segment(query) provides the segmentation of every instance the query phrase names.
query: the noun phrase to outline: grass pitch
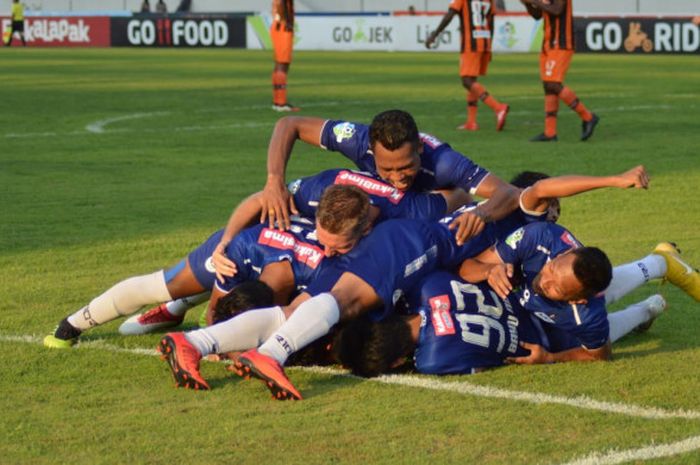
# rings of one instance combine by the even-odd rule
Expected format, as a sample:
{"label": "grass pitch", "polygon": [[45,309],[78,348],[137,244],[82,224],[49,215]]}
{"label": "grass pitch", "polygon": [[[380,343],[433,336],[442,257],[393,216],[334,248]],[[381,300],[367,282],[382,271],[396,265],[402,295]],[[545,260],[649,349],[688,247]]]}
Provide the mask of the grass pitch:
{"label": "grass pitch", "polygon": [[[39,342],[61,319],[122,278],[172,265],[224,223],[234,205],[264,184],[266,148],[277,114],[269,110],[271,61],[268,53],[248,51],[88,49],[1,49],[0,128],[0,356],[4,362],[0,384],[0,463],[297,463],[443,463],[516,464],[623,463],[613,451],[629,451],[629,463],[700,464],[700,306],[676,288],[650,283],[613,309],[661,291],[671,306],[646,335],[633,335],[615,345],[614,362],[506,368],[471,376],[442,378],[418,377],[431,386],[386,384],[317,371],[290,369],[290,375],[307,398],[299,403],[274,403],[260,383],[239,381],[217,365],[205,363],[202,371],[214,389],[206,393],[175,389],[165,364],[140,349],[154,350],[160,335],[120,338],[117,321],[86,333],[78,349],[49,352]],[[432,133],[505,179],[525,168],[552,173],[612,174],[643,163],[653,177],[650,191],[600,191],[564,201],[561,221],[585,243],[604,248],[616,264],[647,254],[660,240],[677,241],[690,263],[700,264],[700,208],[696,192],[700,182],[700,92],[700,63],[696,57],[576,55],[567,82],[587,106],[602,117],[591,141],[579,143],[580,122],[574,113],[560,106],[559,143],[539,145],[526,140],[543,129],[543,103],[536,55],[496,55],[483,85],[513,108],[505,132],[495,133],[492,112],[481,106],[479,133],[454,131],[464,118],[465,96],[458,79],[456,54],[297,52],[290,76],[290,101],[303,107],[302,114],[367,122],[380,110],[400,107],[414,114],[421,130]],[[288,173],[288,179],[347,164],[342,157],[298,143]],[[186,320],[193,326],[200,311],[194,309]],[[608,402],[613,408],[601,410],[596,402]]]}

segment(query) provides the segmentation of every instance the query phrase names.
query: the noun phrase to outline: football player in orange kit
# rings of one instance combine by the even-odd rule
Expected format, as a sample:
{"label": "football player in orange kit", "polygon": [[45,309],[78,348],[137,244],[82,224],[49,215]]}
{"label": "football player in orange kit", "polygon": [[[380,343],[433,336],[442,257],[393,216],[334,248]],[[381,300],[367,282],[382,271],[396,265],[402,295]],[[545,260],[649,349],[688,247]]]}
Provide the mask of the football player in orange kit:
{"label": "football player in orange kit", "polygon": [[294,34],[294,0],[273,0],[272,8],[273,20],[270,31],[271,38],[273,46],[275,63],[272,74],[273,92],[273,104],[272,109],[281,112],[292,112],[299,111],[299,108],[292,105],[287,101],[287,76],[291,63]]}
{"label": "football player in orange kit", "polygon": [[545,97],[545,128],[544,133],[538,135],[529,140],[537,142],[550,142],[558,140],[556,127],[557,123],[557,115],[560,99],[573,110],[577,112],[582,121],[581,141],[585,141],[591,137],[595,128],[599,121],[599,117],[587,109],[572,90],[563,84],[564,78],[574,54],[573,11],[572,0],[521,0],[530,15],[536,19],[544,18],[544,35],[542,48],[540,56],[540,75],[543,82]]}

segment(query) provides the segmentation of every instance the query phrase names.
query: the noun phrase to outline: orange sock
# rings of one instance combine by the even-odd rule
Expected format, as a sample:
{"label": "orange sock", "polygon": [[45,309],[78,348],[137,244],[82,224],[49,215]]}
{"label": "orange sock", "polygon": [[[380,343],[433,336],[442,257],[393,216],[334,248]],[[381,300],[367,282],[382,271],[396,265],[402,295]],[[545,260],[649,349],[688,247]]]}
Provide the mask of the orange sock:
{"label": "orange sock", "polygon": [[467,91],[467,123],[476,123],[477,118],[478,102],[478,97],[475,93],[471,91]]}
{"label": "orange sock", "polygon": [[558,96],[554,94],[545,94],[545,129],[544,134],[548,137],[554,137],[557,133],[557,115],[559,103],[558,100]]}
{"label": "orange sock", "polygon": [[287,88],[287,74],[282,71],[273,71],[272,75],[273,91],[273,104],[280,105],[287,103],[286,86]]}
{"label": "orange sock", "polygon": [[498,111],[502,105],[501,103],[488,93],[484,86],[476,82],[471,85],[471,92],[478,96],[478,98],[493,110]]}
{"label": "orange sock", "polygon": [[565,86],[559,94],[559,98],[567,105],[573,110],[577,112],[580,117],[583,121],[589,121],[592,119],[592,115],[587,109],[580,101],[577,97],[575,93],[569,88]]}

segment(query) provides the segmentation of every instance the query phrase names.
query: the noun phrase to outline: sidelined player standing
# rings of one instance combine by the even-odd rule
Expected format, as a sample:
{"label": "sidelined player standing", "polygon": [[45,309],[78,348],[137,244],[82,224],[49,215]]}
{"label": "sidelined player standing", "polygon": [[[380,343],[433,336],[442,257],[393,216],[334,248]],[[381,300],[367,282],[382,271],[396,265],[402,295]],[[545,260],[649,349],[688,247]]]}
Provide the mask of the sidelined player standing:
{"label": "sidelined player standing", "polygon": [[572,0],[521,0],[530,15],[536,19],[544,18],[544,33],[543,42],[540,58],[540,74],[544,89],[545,97],[545,131],[529,140],[536,142],[548,142],[557,141],[557,115],[560,99],[573,110],[577,112],[582,121],[582,127],[581,140],[584,141],[591,137],[599,120],[598,116],[588,110],[571,89],[563,84],[564,78],[571,62],[574,52],[573,17],[573,7]]}
{"label": "sidelined player standing", "polygon": [[294,0],[273,0],[272,9],[273,19],[270,32],[274,53],[274,60],[275,62],[272,75],[273,93],[273,110],[282,112],[287,111],[299,111],[299,107],[291,106],[287,100],[287,76],[291,63],[294,34]]}
{"label": "sidelined player standing", "polygon": [[489,63],[492,57],[491,51],[494,19],[494,3],[490,0],[452,0],[446,13],[437,29],[428,36],[425,43],[426,47],[430,48],[438,36],[452,20],[455,15],[459,15],[461,26],[461,41],[460,74],[463,86],[467,91],[467,121],[456,129],[474,131],[479,129],[476,118],[478,101],[481,101],[493,110],[497,119],[496,130],[501,131],[505,124],[509,106],[496,100],[477,80],[478,76],[486,75]]}

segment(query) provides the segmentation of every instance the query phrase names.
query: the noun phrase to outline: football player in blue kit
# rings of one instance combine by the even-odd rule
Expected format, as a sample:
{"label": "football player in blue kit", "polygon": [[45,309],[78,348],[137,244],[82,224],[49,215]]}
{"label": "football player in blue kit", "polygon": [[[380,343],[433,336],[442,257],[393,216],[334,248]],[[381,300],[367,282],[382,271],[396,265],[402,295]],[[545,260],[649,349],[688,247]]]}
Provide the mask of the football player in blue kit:
{"label": "football player in blue kit", "polygon": [[[522,307],[513,292],[501,299],[486,283],[471,284],[448,272],[437,271],[426,278],[416,290],[407,294],[406,311],[401,314],[395,314],[381,321],[372,321],[368,318],[360,318],[345,325],[333,339],[333,350],[336,358],[356,376],[372,377],[398,370],[405,370],[409,357],[416,372],[439,375],[458,374],[471,374],[502,365],[510,359],[528,356],[529,352],[521,343],[540,345],[550,352],[558,352],[567,348],[567,337],[550,325],[541,325],[540,320]],[[664,311],[665,301],[659,294],[615,313],[637,313],[645,318],[643,323],[650,321]],[[610,324],[612,333],[617,322],[613,320]],[[620,331],[615,331],[619,338],[625,335]]]}
{"label": "football player in blue kit", "polygon": [[[50,347],[69,347],[74,344],[82,331],[133,313],[143,306],[156,302],[166,302],[142,314],[131,317],[121,325],[119,331],[125,335],[143,334],[155,330],[178,325],[183,321],[186,311],[210,298],[210,292],[214,288],[214,297],[210,302],[210,311],[215,306],[217,298],[225,294],[241,281],[260,278],[260,270],[265,267],[267,271],[262,277],[275,291],[275,301],[280,304],[288,303],[295,290],[292,282],[310,283],[310,275],[304,273],[304,269],[325,252],[316,241],[312,221],[300,219],[292,222],[289,233],[259,226],[240,232],[225,251],[227,258],[236,265],[236,275],[223,277],[218,287],[214,286],[214,269],[211,256],[225,234],[223,230],[217,232],[173,268],[147,275],[132,277],[117,284],[85,306],[60,322],[54,334],[46,337],[44,343]],[[370,214],[372,219],[380,220],[396,217],[424,217],[436,219],[457,206],[460,201],[452,192],[434,193],[401,192],[371,175],[350,170],[339,169],[325,171],[316,175],[294,181],[290,187],[302,213],[313,221],[322,191],[330,184],[356,185],[368,193],[371,201]],[[254,195],[244,201],[235,211],[232,222],[242,228],[260,215],[260,204]],[[308,255],[291,260],[289,251],[295,247]],[[273,245],[272,249],[261,246],[263,239]],[[292,273],[287,269],[286,261],[292,264]],[[283,268],[282,273],[273,273],[276,268]],[[296,291],[304,287],[297,284]],[[298,263],[300,270],[293,268]]]}
{"label": "football player in blue kit", "polygon": [[505,357],[526,355],[527,351],[520,346],[519,341],[540,343],[539,335],[528,314],[522,309],[514,296],[509,296],[504,299],[495,294],[487,284],[471,284],[446,271],[436,271],[428,276],[406,296],[407,315],[395,314],[381,321],[373,321],[368,318],[359,318],[345,325],[334,339],[333,350],[340,362],[358,376],[374,377],[404,365],[408,356],[413,356],[416,371],[427,374],[468,374],[503,365]]}
{"label": "football player in blue kit", "polygon": [[[393,306],[404,290],[412,288],[427,274],[439,267],[451,269],[459,266],[463,260],[476,255],[495,242],[497,223],[489,223],[482,233],[460,245],[449,230],[449,223],[435,223],[404,220],[393,220],[378,224],[370,235],[359,240],[357,247],[346,251],[332,266],[284,311],[289,318],[259,349],[247,352],[239,360],[243,365],[240,371],[248,371],[267,381],[274,394],[280,398],[300,398],[300,395],[286,377],[281,367],[288,355],[326,333],[336,322],[350,320],[368,311],[378,320],[393,312]],[[563,196],[600,187],[647,187],[648,178],[643,167],[637,167],[621,175],[601,178],[583,177],[567,177],[567,182],[574,186],[567,191],[558,184],[556,178],[539,182],[550,188],[532,188],[523,193],[523,209],[536,216],[544,217],[551,203],[549,199],[555,196],[553,192]],[[227,323],[227,328],[213,345],[214,338],[201,338],[191,335],[184,340],[180,334],[165,337],[170,353],[182,351],[181,359],[188,361],[177,370],[187,372],[189,378],[198,377],[198,360],[218,348],[225,351],[242,350],[247,348],[239,342],[245,338],[234,337],[235,319]],[[199,387],[207,388],[205,382]]]}
{"label": "football player in blue kit", "polygon": [[453,224],[457,239],[460,243],[479,232],[485,223],[502,218],[517,206],[518,191],[513,187],[449,146],[431,135],[419,133],[415,121],[409,113],[399,110],[389,110],[376,115],[370,125],[338,120],[328,120],[310,117],[283,117],[275,125],[268,150],[268,177],[263,192],[263,209],[261,221],[267,219],[271,222],[275,219],[283,225],[287,225],[290,211],[289,196],[285,182],[286,166],[294,144],[297,139],[324,149],[338,152],[352,161],[360,170],[375,173],[401,191],[413,190],[424,191],[459,188],[483,198],[488,198],[493,201],[465,214]]}
{"label": "football player in blue kit", "polygon": [[[440,193],[402,192],[378,178],[367,173],[345,169],[331,169],[312,176],[298,179],[290,183],[289,188],[293,200],[298,206],[298,213],[304,218],[314,220],[320,199],[324,190],[331,185],[347,185],[356,186],[368,194],[370,201],[370,219],[375,222],[391,218],[423,218],[431,220],[437,220],[463,203],[466,199],[457,191],[441,191]],[[186,311],[209,298],[209,292],[163,303],[142,314],[131,317],[120,328],[120,333],[127,335],[142,334],[156,330],[177,325],[182,322]],[[223,243],[230,244],[226,236],[233,237],[249,222],[260,213],[259,193],[249,197],[234,211],[224,232],[215,234],[217,242],[212,249],[207,247],[207,253],[213,256],[213,251]],[[217,273],[217,278],[222,282],[236,275]],[[235,262],[224,254],[230,270],[236,270]],[[212,258],[208,263],[209,267],[216,269]],[[277,303],[286,303],[290,300],[277,299]]]}
{"label": "football player in blue kit", "polygon": [[[665,278],[700,302],[700,275],[681,259],[676,248],[671,243],[659,243],[651,254],[637,261],[616,267],[613,280],[613,270],[605,254],[597,248],[585,247],[566,229],[556,224],[544,222],[529,224],[512,232],[506,239],[473,258],[465,260],[460,269],[460,276],[470,282],[487,282],[501,298],[514,293],[523,307],[543,322],[545,331],[559,351],[551,352],[541,345],[524,343],[530,354],[524,357],[511,358],[511,362],[528,364],[561,362],[573,360],[609,360],[611,353],[611,342],[641,323],[639,314],[621,312],[607,313],[606,306],[640,285],[652,279]],[[609,322],[614,320],[616,328],[613,332]]]}

